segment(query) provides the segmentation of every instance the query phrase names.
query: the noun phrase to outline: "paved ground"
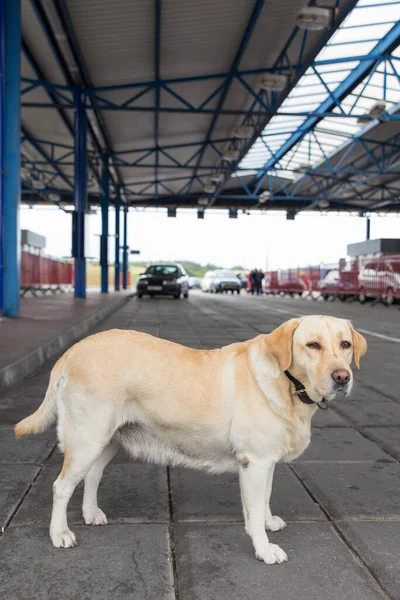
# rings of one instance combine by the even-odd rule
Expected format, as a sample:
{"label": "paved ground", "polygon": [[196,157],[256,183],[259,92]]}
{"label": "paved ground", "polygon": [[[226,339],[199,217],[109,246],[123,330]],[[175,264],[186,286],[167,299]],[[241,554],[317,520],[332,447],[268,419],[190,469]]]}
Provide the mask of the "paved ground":
{"label": "paved ground", "polygon": [[105,306],[122,295],[126,295],[125,290],[118,293],[101,294],[97,291],[92,293],[89,289],[86,299],[76,299],[71,292],[63,294],[21,298],[21,316],[17,319],[0,318],[0,367],[10,361],[10,356],[17,355],[22,351],[35,347],[44,340],[71,326],[88,315]]}
{"label": "paved ground", "polygon": [[255,600],[331,600],[400,598],[400,400],[398,389],[400,322],[397,307],[388,308],[294,300],[192,294],[190,300],[132,300],[102,324],[97,330],[113,327],[137,329],[197,348],[211,348],[267,333],[289,317],[301,314],[324,313],[350,317],[369,340],[369,352],[363,362],[352,401],[340,399],[333,409],[316,417],[311,446],[297,462],[278,467],[273,494],[273,509],[289,522],[286,530],[269,536],[286,550],[290,562],[280,566],[268,566],[255,560],[251,543],[243,529],[237,478],[231,475],[211,476],[185,469],[173,470],[127,462],[124,456],[118,456],[108,468],[100,488],[100,505],[109,517],[109,527],[84,527],[80,512],[81,490],[75,494],[69,506],[69,520],[80,541],[77,548],[64,551],[52,548],[48,535],[52,483],[60,470],[61,457],[55,449],[55,431],[33,438],[14,441],[11,425],[31,412],[42,401],[51,364],[0,397],[0,523],[6,528],[0,542],[0,596],[6,600],[102,599]]}

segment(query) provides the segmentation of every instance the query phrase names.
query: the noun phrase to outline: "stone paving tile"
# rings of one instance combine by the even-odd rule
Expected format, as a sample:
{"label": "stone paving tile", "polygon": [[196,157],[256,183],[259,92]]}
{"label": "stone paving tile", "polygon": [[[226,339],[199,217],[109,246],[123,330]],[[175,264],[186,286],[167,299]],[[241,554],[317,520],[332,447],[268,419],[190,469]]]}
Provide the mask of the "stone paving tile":
{"label": "stone paving tile", "polygon": [[393,456],[400,461],[400,427],[367,427],[363,428],[363,432],[370,438],[374,440],[383,448]]}
{"label": "stone paving tile", "polygon": [[395,425],[400,426],[400,403],[394,401],[385,397],[378,393],[360,387],[354,395],[354,399],[335,404],[335,409],[342,415],[346,417],[357,426],[383,426],[387,425],[391,426]]}
{"label": "stone paving tile", "polygon": [[[110,523],[127,522],[168,522],[168,499],[166,473],[165,468],[146,465],[139,463],[119,463],[108,465],[99,487],[98,498],[99,506],[105,513]],[[60,467],[46,465],[31,490],[27,498],[12,521],[12,526],[26,525],[43,526],[49,526],[52,504],[52,485],[60,471]],[[75,490],[68,507],[68,518],[70,524],[83,524],[82,511],[82,501],[83,483]]]}
{"label": "stone paving tile", "polygon": [[23,463],[40,464],[44,462],[49,455],[56,442],[56,437],[55,430],[51,429],[40,436],[33,436],[29,443],[26,443],[26,439],[16,439],[14,433],[13,427],[9,426],[0,426],[0,464],[14,464]]}
{"label": "stone paving tile", "polygon": [[329,523],[315,523],[291,524],[285,531],[269,535],[272,542],[280,545],[288,553],[289,561],[281,565],[268,565],[256,560],[250,539],[239,525],[213,525],[189,523],[181,523],[176,526],[175,541],[180,600],[253,600],[257,599],[290,600],[308,599],[313,600],[382,600],[387,598],[367,571],[352,554]]}
{"label": "stone paving tile", "polygon": [[[319,461],[278,466],[272,497],[273,512],[289,521],[289,529],[270,536],[272,541],[280,544],[289,553],[290,563],[270,567],[256,561],[249,538],[244,534],[240,497],[236,478],[230,475],[214,476],[182,469],[171,471],[173,513],[175,518],[180,600],[212,599],[249,600],[271,597],[275,600],[333,600],[382,598],[379,588],[331,527],[314,498],[336,519],[357,519],[337,522],[351,543],[393,596],[400,587],[400,575],[395,564],[397,523],[400,519],[399,493],[399,466],[377,447],[389,450],[395,457],[399,451],[396,425],[400,429],[400,403],[393,402],[399,396],[393,379],[399,369],[394,344],[375,344],[373,339],[361,371],[355,374],[358,382],[352,400],[337,398],[328,412],[319,411],[313,420],[312,446],[300,460]],[[56,451],[49,459],[0,542],[0,560],[6,547],[6,563],[12,585],[4,596],[1,577],[4,571],[0,562],[0,598],[15,600],[81,597],[85,600],[126,597],[155,600],[173,597],[171,585],[157,587],[160,574],[171,583],[171,558],[167,553],[165,524],[169,521],[166,470],[134,463],[121,453],[107,468],[99,490],[99,503],[113,525],[93,528],[82,526],[81,507],[82,490],[75,492],[69,508],[69,518],[79,538],[79,548],[64,552],[53,550],[47,534],[52,500],[51,485],[61,469],[62,456]],[[268,333],[283,321],[300,312],[320,312],[324,304],[273,299],[192,294],[189,302],[159,299],[130,302],[97,326],[93,333],[115,327],[142,330],[191,347],[217,348],[237,340],[251,339],[260,333]],[[53,364],[46,364],[31,377],[0,398],[0,424],[10,426],[34,410],[42,401]],[[0,516],[4,507],[13,510],[35,475],[38,465],[0,465],[0,502]],[[48,443],[43,435],[20,440],[24,452],[40,460],[41,445]],[[35,583],[43,571],[42,585],[34,587],[35,597],[26,581],[15,582],[20,562],[24,572],[36,572],[29,579]],[[371,311],[362,326],[372,330],[379,330]],[[145,557],[132,555],[131,540],[138,541]],[[360,312],[349,306],[349,316],[358,325]],[[375,520],[376,530],[368,524],[357,529],[361,518]],[[355,431],[350,420],[368,437],[376,440],[377,446]],[[66,557],[66,564],[57,563],[53,574],[54,557]],[[335,303],[329,313],[347,308]],[[396,519],[386,530],[384,519]],[[384,377],[386,397],[379,392]],[[385,563],[385,538],[390,554]],[[15,451],[10,440],[9,457]],[[295,472],[311,492],[307,493]],[[90,551],[82,551],[82,544],[90,547]],[[349,529],[358,535],[350,539]],[[288,312],[277,314],[276,307]],[[374,535],[380,542],[373,544]],[[356,461],[375,461],[368,464]]]}
{"label": "stone paving tile", "polygon": [[[172,495],[174,512],[176,520],[203,521],[242,521],[243,517],[238,480],[236,474],[209,475],[202,472],[186,469],[173,469],[171,473]],[[310,497],[287,465],[278,465],[274,478],[271,503],[273,513],[289,521],[306,520],[316,520],[325,518],[321,510]]]}
{"label": "stone paving tile", "polygon": [[400,550],[400,522],[396,521],[359,521],[357,522],[338,522],[337,525],[346,539],[355,551],[361,556],[368,567],[374,575],[381,583],[384,588],[393,600],[400,600],[400,564],[399,560]]}
{"label": "stone paving tile", "polygon": [[400,519],[400,465],[396,463],[387,463],[385,458],[385,462],[379,460],[374,463],[367,464],[357,463],[293,463],[293,468],[300,477],[316,499],[334,519],[362,519],[367,518],[390,519]]}
{"label": "stone paving tile", "polygon": [[332,427],[330,428],[314,428],[312,432],[311,443],[304,453],[296,459],[297,462],[318,461],[332,462],[335,461],[361,461],[366,462],[381,459],[391,460],[386,453],[373,442],[366,439],[354,429],[346,428]]}
{"label": "stone paving tile", "polygon": [[351,427],[351,424],[336,412],[333,407],[326,410],[318,410],[314,416],[312,420],[312,427]]}
{"label": "stone paving tile", "polygon": [[15,510],[18,504],[21,499],[36,475],[40,467],[37,465],[0,465],[0,531]]}
{"label": "stone paving tile", "polygon": [[94,600],[146,600],[174,600],[173,578],[169,550],[168,531],[165,525],[125,525],[101,527],[78,527],[74,529],[78,540],[78,547],[66,550],[55,549],[51,544],[47,528],[10,528],[0,541],[0,595],[5,600]]}
{"label": "stone paving tile", "polygon": [[0,397],[0,424],[4,426],[12,426],[27,416],[31,414],[38,408],[40,401],[25,398],[21,396],[17,398],[8,397]]}

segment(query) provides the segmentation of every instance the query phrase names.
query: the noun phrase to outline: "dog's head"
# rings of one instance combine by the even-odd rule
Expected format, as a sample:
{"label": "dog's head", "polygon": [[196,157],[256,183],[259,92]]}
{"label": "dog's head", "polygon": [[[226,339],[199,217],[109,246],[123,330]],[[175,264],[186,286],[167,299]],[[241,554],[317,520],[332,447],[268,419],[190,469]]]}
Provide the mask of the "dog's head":
{"label": "dog's head", "polygon": [[347,395],[351,392],[353,381],[353,374],[350,366],[353,358],[358,369],[360,365],[360,358],[367,352],[367,343],[363,336],[354,329],[350,321],[334,317],[322,316],[307,316],[287,321],[267,336],[267,343],[269,351],[274,355],[283,371],[288,370],[306,386],[308,393],[313,400],[323,397],[331,398],[340,391]]}

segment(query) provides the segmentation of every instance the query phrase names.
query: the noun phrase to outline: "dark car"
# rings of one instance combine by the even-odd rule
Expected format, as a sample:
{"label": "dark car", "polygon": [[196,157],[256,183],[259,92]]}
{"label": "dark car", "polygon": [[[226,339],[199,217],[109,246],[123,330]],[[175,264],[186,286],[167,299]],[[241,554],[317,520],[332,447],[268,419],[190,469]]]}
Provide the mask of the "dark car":
{"label": "dark car", "polygon": [[234,271],[230,270],[224,270],[215,270],[213,273],[210,286],[210,292],[219,293],[231,291],[231,294],[235,292],[239,294],[241,289],[241,283],[239,279],[236,275]]}
{"label": "dark car", "polygon": [[148,267],[146,271],[139,276],[137,283],[137,294],[138,298],[142,298],[145,293],[152,297],[155,295],[170,295],[179,300],[182,294],[186,298],[188,298],[189,288],[189,278],[184,268],[179,264],[155,264]]}

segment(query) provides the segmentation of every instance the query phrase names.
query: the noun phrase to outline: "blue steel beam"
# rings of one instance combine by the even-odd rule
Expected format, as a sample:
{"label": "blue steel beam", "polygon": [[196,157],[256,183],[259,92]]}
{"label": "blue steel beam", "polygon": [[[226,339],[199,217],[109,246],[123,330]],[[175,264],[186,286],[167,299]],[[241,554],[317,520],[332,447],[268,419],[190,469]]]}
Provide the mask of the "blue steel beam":
{"label": "blue steel beam", "polygon": [[20,65],[21,43],[21,0],[2,0],[2,11],[4,15],[4,39],[1,40],[5,54],[5,80],[4,117],[3,143],[2,188],[4,202],[3,207],[3,250],[4,254],[3,297],[3,314],[8,317],[18,317],[20,310],[20,252],[19,229],[20,179],[20,128],[21,124],[20,109]]}
{"label": "blue steel beam", "polygon": [[[46,90],[51,102],[50,106],[56,109],[73,137],[74,137],[74,127],[70,125],[67,117],[60,113],[64,113],[63,108],[71,108],[71,106],[66,105],[62,107],[58,98],[57,93],[57,89],[69,89],[74,96],[75,90],[75,82],[72,77],[67,64],[62,53],[59,48],[50,23],[44,10],[40,0],[30,0],[39,23],[46,38],[52,53],[68,86],[55,86],[47,87],[47,83],[42,72],[32,54],[29,50],[26,44],[24,44],[24,52],[27,59],[42,85]],[[98,150],[101,151],[101,146],[94,131],[90,122],[86,125],[88,125],[91,136]],[[92,170],[99,184],[101,183],[99,176],[93,168]],[[72,107],[74,107],[74,100],[72,100]]]}
{"label": "blue steel beam", "polygon": [[102,184],[101,205],[101,224],[102,224],[100,240],[100,254],[101,276],[101,293],[108,293],[108,248],[109,226],[109,160],[108,155],[103,156]]}
{"label": "blue steel beam", "polygon": [[[22,38],[22,49],[24,54],[39,81],[45,79],[44,75],[26,42]],[[57,111],[59,115],[65,126],[73,138],[73,127],[70,121],[67,117],[67,113],[62,109],[57,108]],[[45,90],[48,96],[52,103],[56,104],[59,102],[59,98],[45,87]]]}
{"label": "blue steel beam", "polygon": [[3,133],[5,125],[5,84],[6,76],[5,53],[5,2],[1,0],[0,5],[0,314],[3,310],[4,268],[4,138]]}
{"label": "blue steel beam", "polygon": [[159,121],[160,115],[159,111],[160,107],[160,87],[159,82],[160,78],[161,40],[161,0],[155,0],[155,38],[154,42],[155,66],[154,64],[155,72],[155,79],[156,83],[155,92],[154,132],[155,156],[154,178],[155,182],[155,195],[156,201],[158,196],[158,179],[159,157],[160,153],[159,146]]}
{"label": "blue steel beam", "polygon": [[53,167],[57,174],[69,187],[73,187],[72,183],[68,176],[59,168],[56,161],[53,161],[46,151],[41,148],[40,143],[35,140],[29,133],[25,127],[22,127],[22,134],[26,139],[27,143],[31,144],[34,149],[41,155],[44,160],[45,164],[49,164]]}
{"label": "blue steel beam", "polygon": [[[205,139],[206,141],[210,140],[218,119],[219,114],[222,110],[226,100],[233,79],[233,75],[238,69],[243,56],[245,52],[259,18],[261,12],[264,5],[264,0],[256,0],[255,4],[244,34],[242,38],[230,70],[230,74],[227,79],[221,93],[217,106],[217,111],[214,115],[209,125]],[[204,155],[205,147],[200,153],[197,160],[196,166],[200,165]],[[192,187],[197,173],[196,169],[190,182],[189,193],[191,193]]]}
{"label": "blue steel beam", "polygon": [[86,298],[86,268],[85,245],[85,215],[87,208],[87,130],[86,115],[83,104],[82,98],[83,94],[80,86],[78,85],[75,92],[76,111],[75,112],[75,170],[74,203],[75,207],[73,235],[73,254],[75,261],[75,283],[74,294],[76,298]]}
{"label": "blue steel beam", "polygon": [[123,247],[122,245],[123,253],[123,289],[127,289],[128,265],[128,222],[127,218],[128,216],[128,207],[124,205],[123,216]]}
{"label": "blue steel beam", "polygon": [[[292,148],[302,139],[307,132],[314,128],[323,117],[327,111],[331,111],[334,107],[336,101],[340,101],[346,96],[363,80],[374,65],[377,55],[384,55],[389,52],[400,43],[400,23],[397,23],[384,37],[368,55],[366,60],[362,61],[320,106],[315,112],[314,116],[310,116],[301,126],[279,149],[274,152],[274,156],[259,170],[254,181],[256,194],[260,189],[268,171]],[[343,115],[339,113],[337,116],[341,118]]]}
{"label": "blue steel beam", "polygon": [[[68,34],[69,41],[73,55],[80,71],[83,82],[85,86],[85,89],[91,85],[89,73],[82,53],[79,44],[70,16],[66,0],[55,0],[54,4],[63,25]],[[100,130],[105,142],[107,154],[112,155],[112,143],[106,127],[101,116],[95,108],[94,111],[98,124]],[[110,175],[115,185],[123,186],[123,182],[117,168],[115,169],[118,181],[115,182],[111,172]],[[91,127],[92,136],[95,141],[99,151],[101,151],[100,145],[89,122],[90,129]]]}
{"label": "blue steel beam", "polygon": [[114,273],[114,287],[115,291],[120,291],[120,203],[120,199],[119,188],[117,191],[117,195],[115,199],[115,253],[114,266],[115,264]]}

